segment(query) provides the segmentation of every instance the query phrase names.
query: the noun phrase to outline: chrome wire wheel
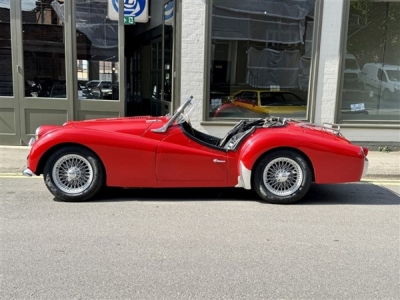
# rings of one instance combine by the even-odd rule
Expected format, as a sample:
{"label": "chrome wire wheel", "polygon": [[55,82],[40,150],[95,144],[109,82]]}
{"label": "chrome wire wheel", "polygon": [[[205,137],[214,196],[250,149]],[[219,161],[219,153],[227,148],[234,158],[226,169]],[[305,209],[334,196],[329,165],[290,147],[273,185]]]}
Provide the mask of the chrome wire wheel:
{"label": "chrome wire wheel", "polygon": [[74,154],[68,154],[60,157],[54,164],[52,171],[52,176],[56,187],[63,192],[67,194],[79,194],[87,190],[93,181],[94,172],[92,166],[86,158],[80,155]]}
{"label": "chrome wire wheel", "polygon": [[263,182],[268,191],[277,196],[282,196],[280,197],[288,196],[294,193],[301,187],[303,180],[303,172],[301,167],[295,160],[285,157],[279,157],[270,161],[265,168],[263,174]]}

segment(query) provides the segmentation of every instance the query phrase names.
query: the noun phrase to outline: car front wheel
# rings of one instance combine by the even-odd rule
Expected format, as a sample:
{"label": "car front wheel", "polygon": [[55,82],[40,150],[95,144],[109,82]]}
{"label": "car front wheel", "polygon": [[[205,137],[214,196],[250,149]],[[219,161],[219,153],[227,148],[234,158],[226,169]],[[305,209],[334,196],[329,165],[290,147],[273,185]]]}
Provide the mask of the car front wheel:
{"label": "car front wheel", "polygon": [[104,181],[104,176],[101,165],[97,157],[90,151],[83,148],[75,147],[65,147],[54,152],[47,161],[44,168],[44,180],[47,187],[52,194],[57,198],[64,201],[84,201],[94,196],[102,188]]}
{"label": "car front wheel", "polygon": [[269,153],[260,160],[255,169],[253,185],[255,190],[261,198],[264,201],[275,204],[290,204],[298,201],[307,193],[310,187],[312,179],[312,172],[309,165],[302,155],[290,150],[282,150],[277,152]]}

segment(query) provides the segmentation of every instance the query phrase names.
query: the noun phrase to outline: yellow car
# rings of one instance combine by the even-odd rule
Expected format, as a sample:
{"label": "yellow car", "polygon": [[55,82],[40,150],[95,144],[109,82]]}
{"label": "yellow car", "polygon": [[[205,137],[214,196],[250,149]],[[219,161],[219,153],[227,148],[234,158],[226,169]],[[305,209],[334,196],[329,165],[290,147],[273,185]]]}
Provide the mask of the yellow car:
{"label": "yellow car", "polygon": [[258,113],[265,113],[274,116],[284,115],[291,116],[295,115],[298,116],[306,116],[307,103],[297,95],[295,93],[287,91],[256,90],[240,90],[230,96],[231,102],[236,106],[242,107]]}

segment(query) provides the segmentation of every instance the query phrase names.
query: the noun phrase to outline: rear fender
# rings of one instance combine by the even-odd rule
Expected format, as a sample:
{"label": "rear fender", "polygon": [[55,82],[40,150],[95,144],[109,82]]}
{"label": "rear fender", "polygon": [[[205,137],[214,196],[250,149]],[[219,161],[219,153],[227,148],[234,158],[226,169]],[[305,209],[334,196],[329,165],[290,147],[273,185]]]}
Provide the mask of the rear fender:
{"label": "rear fender", "polygon": [[240,149],[237,168],[238,175],[238,183],[237,187],[242,187],[246,189],[251,189],[252,173],[253,168],[257,163],[265,154],[283,149],[287,149],[295,151],[302,154],[313,169],[313,165],[307,155],[301,150],[302,146],[302,140],[301,135],[291,133],[287,131],[278,131],[275,133],[271,133],[271,132],[250,137],[243,145]]}
{"label": "rear fender", "polygon": [[[252,177],[252,172],[255,164],[267,153],[281,149],[292,149],[300,153],[296,146],[300,146],[300,141],[296,141],[299,137],[286,131],[282,132],[277,130],[276,133],[270,132],[263,134],[254,135],[245,141],[240,149],[237,168],[238,176],[238,183],[235,187],[242,187],[247,190],[251,189]],[[285,140],[292,142],[285,144],[281,142]],[[307,159],[309,161],[306,155],[302,153]],[[311,162],[309,166],[312,166]]]}
{"label": "rear fender", "polygon": [[256,162],[260,159],[261,156],[270,151],[275,150],[279,148],[288,148],[297,149],[298,152],[304,152],[300,150],[304,145],[304,141],[302,135],[291,133],[287,131],[278,131],[277,129],[276,133],[269,132],[264,134],[260,134],[253,136],[246,140],[240,150],[240,153],[238,161],[242,163],[247,169],[251,170]]}

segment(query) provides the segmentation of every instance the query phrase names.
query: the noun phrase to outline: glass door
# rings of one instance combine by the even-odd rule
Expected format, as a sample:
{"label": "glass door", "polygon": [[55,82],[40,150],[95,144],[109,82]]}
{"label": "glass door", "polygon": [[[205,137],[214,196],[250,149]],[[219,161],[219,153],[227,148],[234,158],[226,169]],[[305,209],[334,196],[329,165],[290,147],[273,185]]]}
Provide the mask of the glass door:
{"label": "glass door", "polygon": [[67,81],[66,68],[66,56],[65,23],[59,21],[55,8],[51,5],[51,1],[43,0],[19,0],[16,8],[17,22],[18,18],[22,22],[17,24],[17,47],[14,52],[18,52],[19,69],[18,71],[20,111],[21,140],[26,144],[35,133],[36,128],[44,124],[50,124],[61,125],[71,118],[70,109],[68,99],[69,95],[66,88]]}
{"label": "glass door", "polygon": [[11,20],[15,14],[15,7],[11,9],[10,0],[3,0],[0,4],[0,11],[2,16],[2,20],[0,23],[0,145],[20,145],[20,140],[19,119],[18,92],[16,88],[13,67],[16,69],[16,58],[12,51],[12,46],[15,42],[12,32],[15,32],[15,23],[12,23]]}

